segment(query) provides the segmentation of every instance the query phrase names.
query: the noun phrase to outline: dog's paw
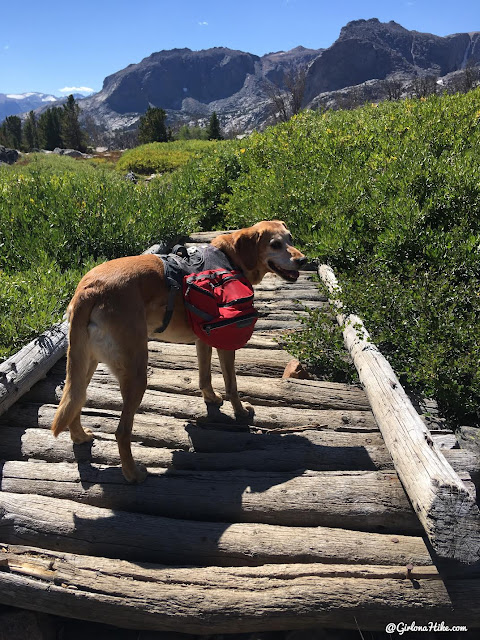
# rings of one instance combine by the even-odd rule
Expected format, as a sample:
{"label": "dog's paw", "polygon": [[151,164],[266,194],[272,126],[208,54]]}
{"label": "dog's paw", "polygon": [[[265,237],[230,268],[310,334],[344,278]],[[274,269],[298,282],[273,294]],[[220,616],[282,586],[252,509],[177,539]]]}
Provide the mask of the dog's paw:
{"label": "dog's paw", "polygon": [[242,407],[235,410],[235,416],[236,420],[244,422],[249,420],[254,417],[255,412],[254,408],[248,404],[244,404]]}
{"label": "dog's paw", "polygon": [[83,429],[82,427],[83,434],[75,435],[71,434],[71,438],[74,444],[82,444],[87,442],[91,442],[94,438],[94,433],[89,429]]}
{"label": "dog's paw", "polygon": [[214,405],[218,407],[222,406],[223,402],[223,398],[222,395],[213,390],[207,393],[205,392],[201,392],[203,393],[203,398],[206,404],[210,404]]}
{"label": "dog's paw", "polygon": [[143,464],[135,464],[133,469],[127,469],[122,467],[122,472],[124,477],[128,483],[133,484],[139,484],[144,482],[148,475],[148,472],[146,468]]}

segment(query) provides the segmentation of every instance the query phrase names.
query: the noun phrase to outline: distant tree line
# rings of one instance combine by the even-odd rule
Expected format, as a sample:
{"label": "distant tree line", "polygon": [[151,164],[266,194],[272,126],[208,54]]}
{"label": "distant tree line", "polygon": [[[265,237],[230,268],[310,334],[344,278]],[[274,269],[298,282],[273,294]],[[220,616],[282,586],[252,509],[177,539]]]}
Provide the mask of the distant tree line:
{"label": "distant tree line", "polygon": [[58,147],[78,150],[84,153],[87,149],[87,136],[79,122],[79,107],[72,95],[69,95],[64,105],[60,107],[51,107],[38,116],[33,111],[29,112],[23,123],[19,116],[8,116],[0,126],[0,144],[6,147],[28,151],[39,149],[53,150]]}
{"label": "distant tree line", "polygon": [[213,112],[209,120],[209,125],[205,128],[197,126],[190,127],[184,124],[175,135],[171,129],[166,127],[166,121],[167,115],[164,109],[149,106],[145,114],[140,119],[138,130],[138,140],[140,144],[144,144],[154,142],[167,142],[176,139],[195,139],[218,140],[223,139],[220,123],[216,112]]}

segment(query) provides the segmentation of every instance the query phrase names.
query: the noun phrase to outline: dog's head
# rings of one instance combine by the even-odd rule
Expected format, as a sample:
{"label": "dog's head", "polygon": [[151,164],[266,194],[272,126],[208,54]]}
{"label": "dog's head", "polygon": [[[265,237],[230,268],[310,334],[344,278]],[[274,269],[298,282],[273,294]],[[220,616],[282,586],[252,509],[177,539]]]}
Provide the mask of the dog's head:
{"label": "dog's head", "polygon": [[299,276],[298,269],[306,264],[307,258],[297,249],[293,246],[291,234],[283,221],[274,220],[272,221],[262,221],[251,227],[239,230],[232,233],[219,236],[213,240],[212,244],[226,253],[230,260],[241,269],[252,284],[258,284],[267,272],[274,272],[288,282],[295,282]]}

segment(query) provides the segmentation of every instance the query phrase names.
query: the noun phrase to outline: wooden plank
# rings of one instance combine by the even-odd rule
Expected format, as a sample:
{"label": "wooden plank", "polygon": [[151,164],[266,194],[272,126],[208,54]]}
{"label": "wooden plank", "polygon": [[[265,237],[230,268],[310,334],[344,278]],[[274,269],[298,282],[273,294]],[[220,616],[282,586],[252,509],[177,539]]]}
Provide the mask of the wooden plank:
{"label": "wooden plank", "polygon": [[0,602],[70,617],[93,619],[126,628],[182,631],[192,633],[222,633],[307,628],[317,625],[352,627],[361,623],[361,629],[380,629],[393,618],[403,620],[431,620],[451,609],[452,602],[443,582],[434,567],[415,567],[411,577],[407,577],[405,567],[390,567],[371,565],[269,564],[258,567],[171,567],[54,552],[35,548],[7,546],[1,558],[5,571],[0,571]]}
{"label": "wooden plank", "polygon": [[2,477],[2,492],[27,493],[69,499],[99,507],[185,519],[238,522],[256,522],[289,526],[323,526],[384,533],[418,534],[421,528],[395,473],[381,471],[299,472],[193,471],[164,470],[149,468],[149,475],[142,485],[128,485],[122,476],[120,468],[86,463],[49,463],[8,461],[3,464]]}
{"label": "wooden plank", "polygon": [[[232,418],[231,422],[215,423],[202,420],[197,423],[194,418],[182,418],[150,412],[135,414],[132,440],[148,446],[187,450],[192,446],[199,451],[237,451],[270,448],[269,442],[275,443],[275,431],[282,429],[295,430],[301,436],[303,441],[319,445],[343,446],[346,442],[353,446],[361,446],[366,443],[373,444],[381,440],[372,420],[371,426],[363,420],[370,415],[365,412],[350,412],[330,411],[308,412],[316,418],[311,424],[304,424],[305,416],[303,411],[288,409],[291,420],[296,416],[297,425],[283,426],[289,417],[285,418],[283,412],[264,418],[274,423],[267,428],[251,425],[239,424]],[[57,405],[21,402],[15,405],[0,419],[0,427],[25,429],[30,428],[50,429]],[[86,407],[82,412],[81,420],[83,425],[101,434],[114,434],[118,426],[121,411]],[[288,432],[282,435],[289,441],[289,436],[296,436],[295,432]]]}
{"label": "wooden plank", "polygon": [[[370,411],[306,409],[301,410],[287,406],[267,406],[257,405],[255,409],[255,414],[248,424],[264,428],[279,428],[309,425],[344,431],[377,431],[378,427]],[[153,389],[147,389],[139,409],[140,413],[151,413],[159,417],[168,416],[193,420],[200,420],[206,425],[222,424],[246,428],[247,424],[236,421],[229,402],[225,402],[219,410],[213,411],[207,416],[205,403],[198,397],[159,392]],[[122,400],[118,386],[91,383],[88,388],[86,407],[117,412],[121,410]],[[62,382],[51,377],[36,384],[24,399],[30,403],[59,403],[63,391]]]}
{"label": "wooden plank", "polygon": [[276,287],[274,288],[271,287],[262,289],[258,287],[255,292],[255,301],[259,300],[263,301],[275,298],[285,300],[297,300],[303,303],[303,301],[317,301],[321,300],[318,293],[318,289],[311,287],[304,287],[302,288],[290,285],[290,288],[281,289]]}
{"label": "wooden plank", "polygon": [[[323,381],[288,379],[269,379],[267,386],[264,378],[253,376],[237,376],[241,398],[245,401],[268,406],[285,406],[301,408],[318,408],[343,409],[359,411],[370,411],[370,406],[362,389],[353,385]],[[200,396],[201,394],[198,388],[198,370],[165,371],[159,368],[150,368],[148,376],[148,385],[150,389],[164,392]],[[92,380],[92,384],[116,384],[116,380],[105,365],[100,364]],[[224,389],[223,376],[214,373],[212,380],[213,386],[223,393]]]}
{"label": "wooden plank", "polygon": [[[251,348],[249,349],[241,349],[236,352],[235,367],[238,375],[253,375],[265,377],[281,377],[285,367],[293,357],[284,351]],[[149,364],[154,367],[161,367],[167,369],[189,369],[193,370],[197,368],[197,358],[195,345],[187,345],[149,341]],[[214,349],[212,360],[212,372],[221,373],[219,361]]]}
{"label": "wooden plank", "polygon": [[0,415],[4,412],[33,387],[38,381],[42,379],[57,360],[65,354],[67,343],[68,324],[66,321],[61,324],[54,326],[32,341],[15,354],[0,364]]}
{"label": "wooden plank", "polygon": [[294,300],[284,300],[282,299],[278,300],[274,298],[270,300],[255,301],[255,308],[260,312],[283,311],[281,312],[290,311],[301,311],[305,309],[305,307],[309,309],[319,309],[328,307],[328,302],[320,300],[306,300],[302,302]]}
{"label": "wooden plank", "polygon": [[357,532],[335,528],[317,527],[299,527],[291,528],[264,524],[208,522],[175,519],[101,508],[61,499],[34,495],[0,492],[0,510],[2,514],[0,529],[2,542],[12,544],[32,545],[74,553],[132,560],[176,564],[231,566],[253,566],[269,563],[307,563],[314,562],[329,563],[402,565],[411,564],[418,566],[432,565],[432,560],[423,540],[419,537]]}
{"label": "wooden plank", "polygon": [[[194,427],[195,423],[187,419],[149,413],[138,413],[135,417],[132,437],[133,441],[138,441],[148,446],[163,447],[188,450],[191,445],[188,432],[189,424]],[[50,430],[54,415],[59,405],[53,404],[41,404],[22,402],[16,404],[5,414],[0,419],[0,433],[3,427],[28,428],[38,428],[46,430]],[[120,417],[120,411],[104,409],[84,408],[81,416],[82,424],[86,427],[101,434],[114,434],[117,428]]]}
{"label": "wooden plank", "polygon": [[299,329],[302,327],[302,323],[298,320],[293,319],[285,320],[274,320],[267,318],[260,318],[256,321],[256,327],[261,331],[282,330],[282,331],[295,329]]}
{"label": "wooden plank", "polygon": [[[323,444],[318,444],[306,439],[300,434],[280,435],[269,446],[258,449],[248,449],[233,451],[186,451],[147,446],[136,442],[132,442],[132,451],[136,462],[152,467],[192,470],[210,470],[289,471],[306,470],[323,471],[346,470],[389,470],[394,468],[391,458],[383,442],[372,444],[356,436],[357,445],[352,442],[354,434],[336,434],[336,444],[331,442],[332,438],[323,438]],[[44,429],[21,429],[14,427],[3,427],[0,443],[0,459],[15,460],[35,459],[50,462],[63,462],[88,461],[99,464],[116,465],[120,464],[117,442],[113,434],[97,434],[93,442],[74,446],[68,432],[62,433],[57,439]],[[478,475],[479,457],[471,452],[466,454],[459,450],[448,450],[444,454],[456,471],[463,474]],[[195,442],[195,435],[190,435],[191,441]],[[265,439],[274,439],[263,436],[258,437]]]}
{"label": "wooden plank", "polygon": [[331,267],[323,265],[319,269],[320,275],[332,294],[334,306],[338,312],[337,319],[343,330],[344,340],[356,367],[382,434],[403,485],[432,545],[439,557],[455,559],[468,564],[480,560],[480,514],[476,501],[433,440],[429,431],[418,415],[390,365],[371,340],[361,320],[356,316],[345,317],[342,312],[342,305],[338,298],[341,293]]}

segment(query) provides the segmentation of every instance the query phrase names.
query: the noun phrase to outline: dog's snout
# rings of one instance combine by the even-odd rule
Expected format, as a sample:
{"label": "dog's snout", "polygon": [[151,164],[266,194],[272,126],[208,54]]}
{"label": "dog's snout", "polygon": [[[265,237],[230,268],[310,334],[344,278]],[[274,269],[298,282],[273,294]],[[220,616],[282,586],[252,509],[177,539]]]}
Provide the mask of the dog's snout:
{"label": "dog's snout", "polygon": [[296,258],[295,261],[299,267],[302,267],[306,265],[308,261],[308,258],[305,256],[300,257],[302,258]]}

